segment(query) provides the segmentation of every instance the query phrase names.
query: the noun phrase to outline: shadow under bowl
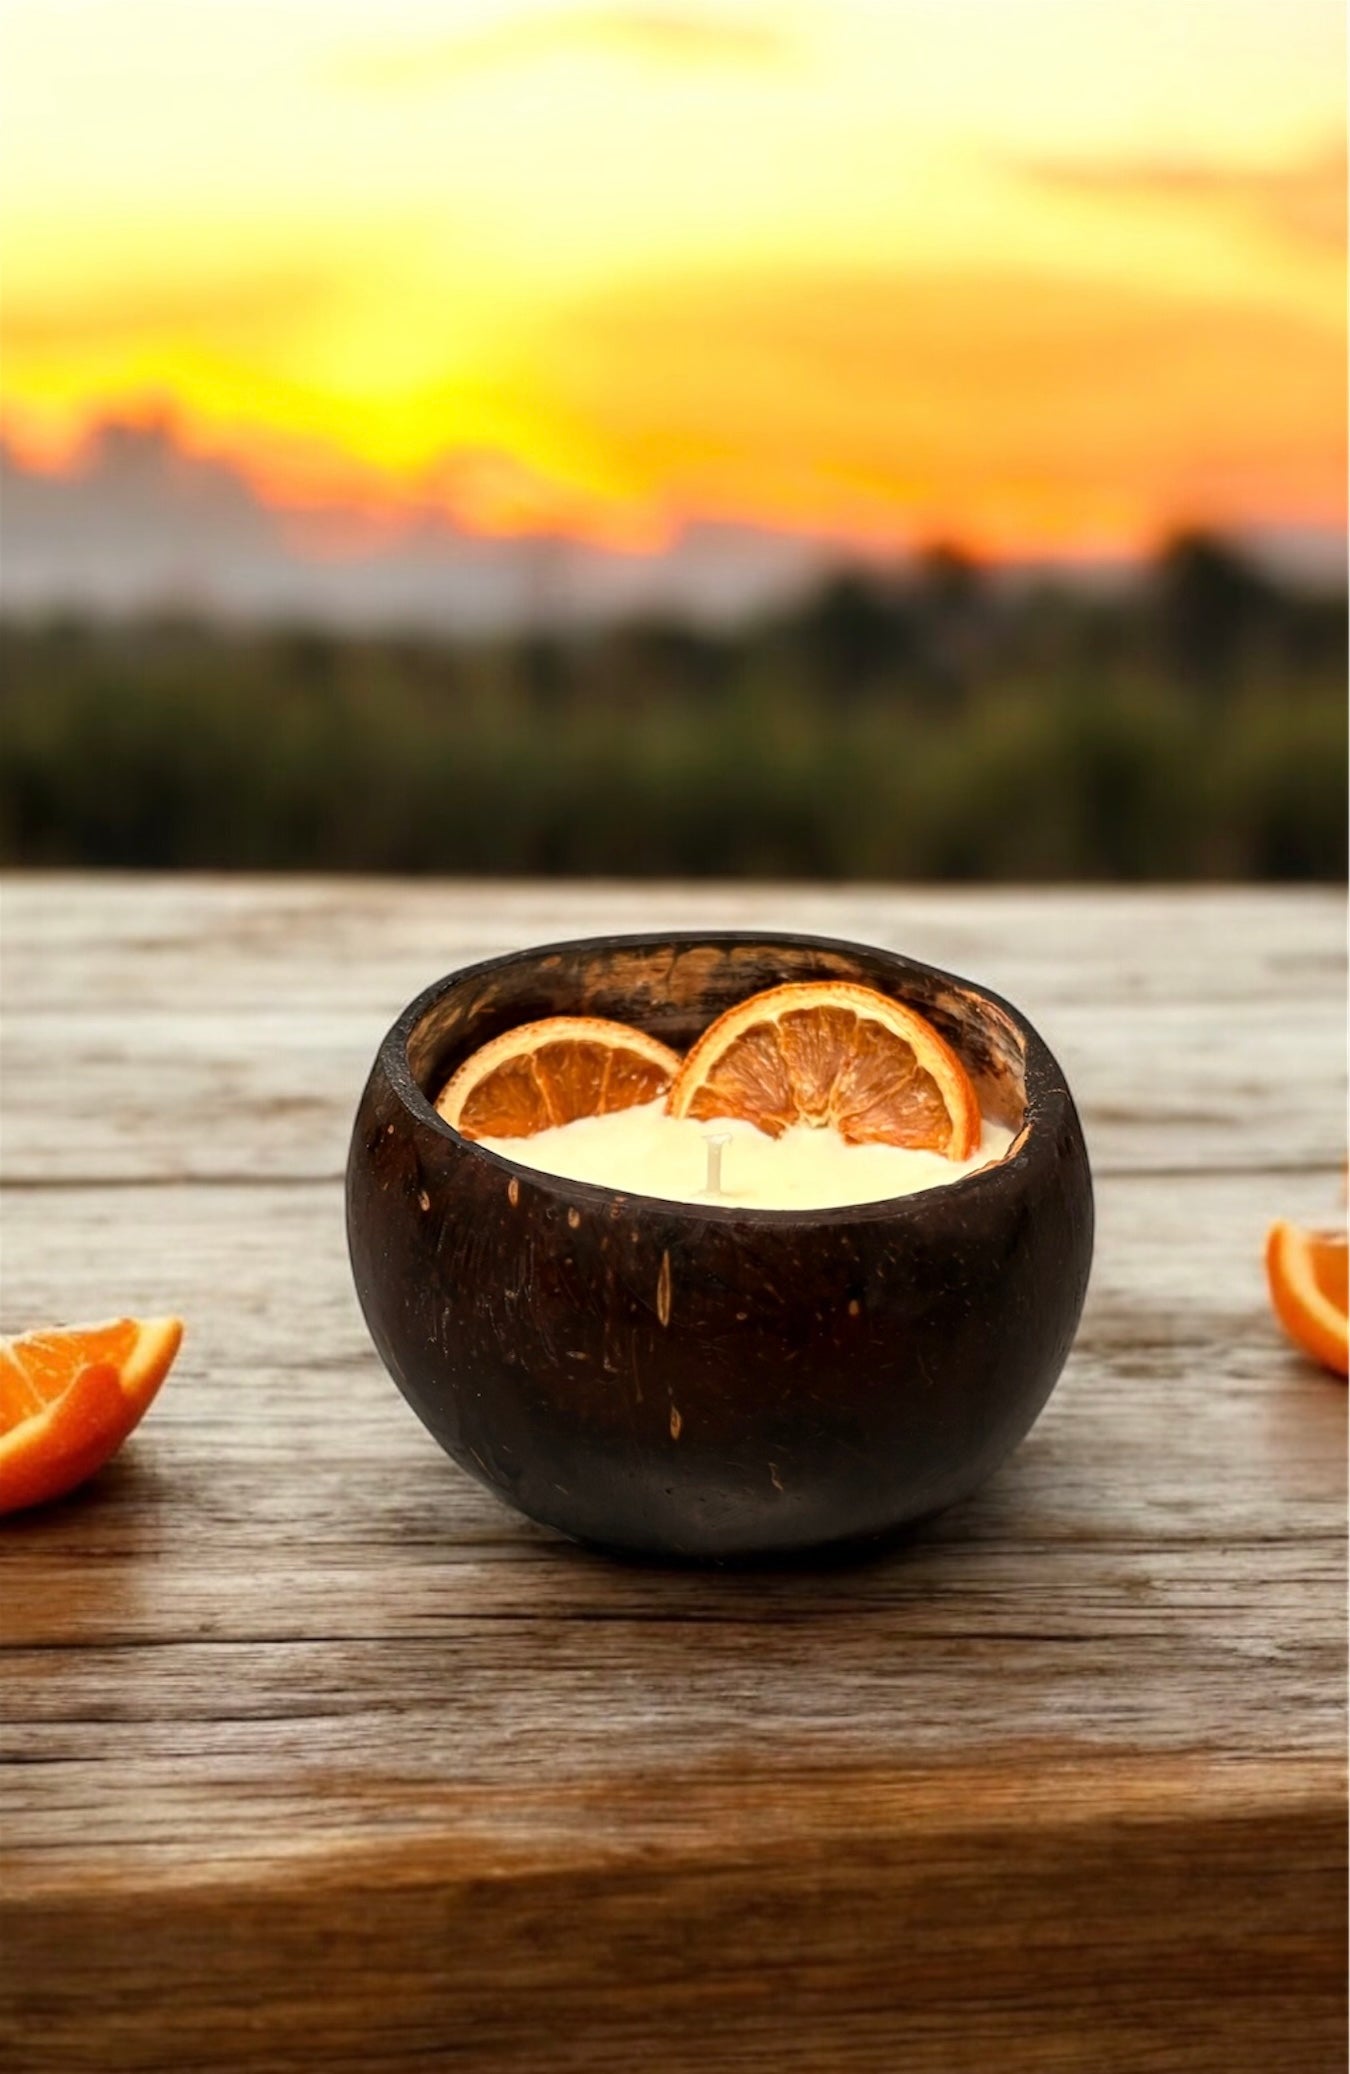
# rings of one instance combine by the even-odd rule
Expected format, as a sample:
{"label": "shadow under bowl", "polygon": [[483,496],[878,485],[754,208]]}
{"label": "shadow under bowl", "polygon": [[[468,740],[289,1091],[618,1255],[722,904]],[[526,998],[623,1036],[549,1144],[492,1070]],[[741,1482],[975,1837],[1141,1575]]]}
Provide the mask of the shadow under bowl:
{"label": "shadow under bowl", "polygon": [[[378,1051],[355,1121],[347,1173],[348,1240],[357,1292],[377,1349],[405,1398],[454,1460],[527,1515],[588,1543],[670,1558],[743,1559],[882,1537],[953,1504],[986,1479],[1030,1429],[1060,1374],[1080,1317],[1092,1253],[1093,1207],[1088,1161],[1076,1110],[1054,1056],[1013,1007],[970,983],[885,950],[801,935],[707,933],[603,938],[525,950],[454,973],[422,992],[395,1022]],[[552,1176],[517,1164],[463,1137],[434,1112],[434,1095],[464,1056],[506,1028],[553,1014],[588,1014],[633,1023],[681,1051],[722,1011],[769,985],[840,977],[901,999],[929,1018],[964,1059],[987,1114],[1019,1133],[1002,1162],[941,1188],[891,1200],[822,1210],[775,1211],[674,1203]]]}

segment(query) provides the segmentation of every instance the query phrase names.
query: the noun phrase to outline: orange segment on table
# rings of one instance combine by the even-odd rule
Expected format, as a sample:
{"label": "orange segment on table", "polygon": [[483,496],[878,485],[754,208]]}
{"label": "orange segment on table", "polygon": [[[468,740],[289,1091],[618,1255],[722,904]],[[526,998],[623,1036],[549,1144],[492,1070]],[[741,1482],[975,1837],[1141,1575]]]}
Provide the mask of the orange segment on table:
{"label": "orange segment on table", "polygon": [[88,1479],[109,1460],[143,1417],[170,1368],[182,1338],[182,1322],[173,1317],[148,1320],[124,1318],[93,1326],[43,1329],[0,1341],[0,1513],[28,1508],[64,1495]]}
{"label": "orange segment on table", "polygon": [[1271,1227],[1266,1246],[1266,1264],[1272,1304],[1287,1333],[1301,1349],[1338,1374],[1346,1376],[1348,1364],[1347,1323],[1347,1236],[1345,1230],[1317,1232],[1281,1220]]}

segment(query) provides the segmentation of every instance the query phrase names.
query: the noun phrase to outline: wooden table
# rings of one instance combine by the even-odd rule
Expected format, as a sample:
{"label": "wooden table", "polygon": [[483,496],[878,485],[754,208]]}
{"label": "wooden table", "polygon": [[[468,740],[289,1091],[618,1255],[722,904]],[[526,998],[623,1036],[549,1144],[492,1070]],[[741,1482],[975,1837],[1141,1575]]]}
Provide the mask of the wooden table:
{"label": "wooden table", "polygon": [[[1032,893],[692,889],[45,878],[5,886],[4,1324],[176,1307],[189,1322],[181,1363],[136,1441],[81,1497],[8,1524],[1,1539],[0,2062],[9,2070],[229,2069],[832,2070],[949,2074],[1276,2069],[1312,2074],[1344,2064],[1344,1390],[1285,1346],[1268,1317],[1259,1253],[1269,1218],[1333,1219],[1341,1196],[1342,903],[1330,892]],[[395,1393],[365,1337],[346,1271],[340,1178],[352,1108],[377,1038],[412,991],[455,965],[525,942],[662,923],[802,927],[893,945],[986,981],[1021,1004],[1059,1053],[1081,1102],[1100,1192],[1097,1264],[1084,1327],[1059,1391],[1026,1445],[989,1488],[907,1548],[851,1565],[738,1574],[618,1566],[519,1520],[449,1465]]]}

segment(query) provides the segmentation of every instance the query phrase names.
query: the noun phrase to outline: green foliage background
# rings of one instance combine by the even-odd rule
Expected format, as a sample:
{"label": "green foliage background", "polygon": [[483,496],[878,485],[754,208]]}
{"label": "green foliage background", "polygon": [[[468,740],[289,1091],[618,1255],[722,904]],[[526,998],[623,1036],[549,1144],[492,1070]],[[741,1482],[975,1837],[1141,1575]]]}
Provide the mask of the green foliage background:
{"label": "green foliage background", "polygon": [[455,644],[408,638],[344,639],[313,630],[243,633],[167,619],[122,626],[63,621],[3,627],[0,856],[7,864],[467,873],[927,879],[1334,879],[1344,873],[1346,834],[1345,600],[1287,592],[1211,540],[1175,541],[1139,584],[1108,601],[1059,584],[1011,590],[955,553],[937,550],[904,580],[842,575],[794,612],[724,637],[653,621],[609,632]]}

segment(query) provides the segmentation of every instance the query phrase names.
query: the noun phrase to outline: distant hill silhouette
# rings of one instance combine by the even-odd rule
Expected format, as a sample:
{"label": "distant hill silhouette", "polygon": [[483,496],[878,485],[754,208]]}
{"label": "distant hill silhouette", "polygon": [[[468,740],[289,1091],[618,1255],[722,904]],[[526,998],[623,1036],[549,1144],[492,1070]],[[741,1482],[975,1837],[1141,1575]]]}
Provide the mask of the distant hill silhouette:
{"label": "distant hill silhouette", "polygon": [[[390,629],[458,636],[620,622],[651,613],[711,627],[736,625],[789,605],[850,558],[840,543],[742,525],[690,522],[660,554],[631,554],[550,534],[491,538],[463,529],[430,503],[380,521],[358,511],[274,509],[232,462],[187,453],[167,423],[102,425],[71,467],[53,473],[29,464],[0,438],[0,608],[11,614],[70,612],[120,617],[170,610],[241,624],[308,623],[350,633]],[[1280,526],[1245,544],[1288,581],[1338,579],[1344,553],[1338,535]],[[1120,567],[1058,572],[1063,580],[1101,584],[1130,574]],[[1027,581],[1047,572],[1011,572]]]}
{"label": "distant hill silhouette", "polygon": [[543,624],[609,621],[657,610],[714,624],[761,612],[799,592],[837,553],[822,542],[737,525],[692,524],[660,555],[633,555],[549,534],[490,538],[464,530],[430,506],[378,524],[359,512],[277,511],[230,462],[186,454],[167,424],[102,426],[71,469],[51,473],[25,464],[11,444],[0,443],[0,607],[10,612],[72,610],[119,616],[174,608],[239,622],[308,621],[346,630],[399,626],[428,632],[473,634]]}

